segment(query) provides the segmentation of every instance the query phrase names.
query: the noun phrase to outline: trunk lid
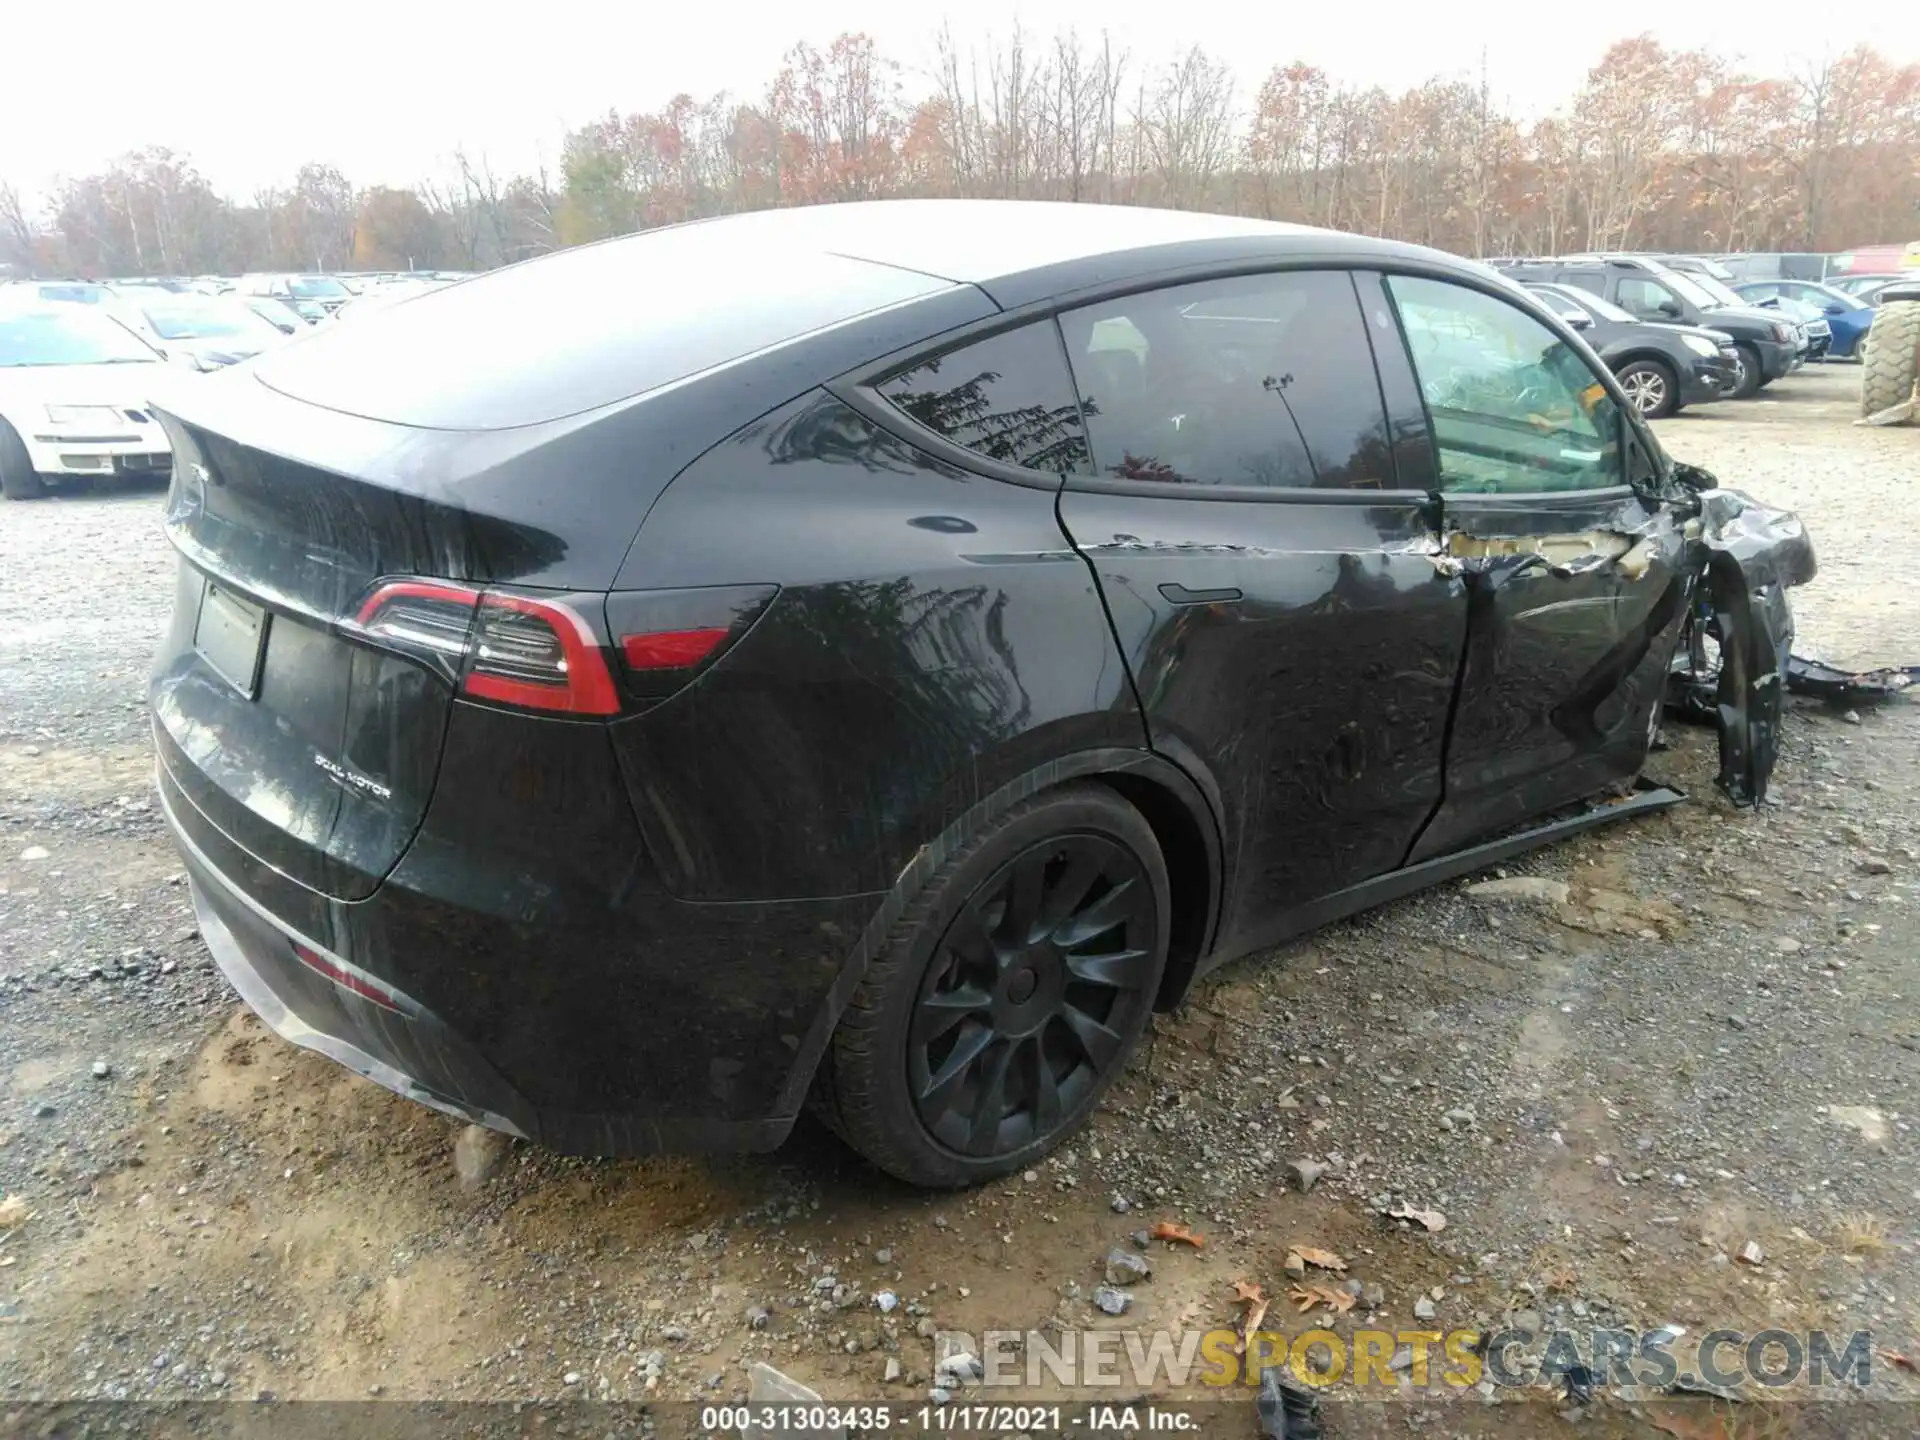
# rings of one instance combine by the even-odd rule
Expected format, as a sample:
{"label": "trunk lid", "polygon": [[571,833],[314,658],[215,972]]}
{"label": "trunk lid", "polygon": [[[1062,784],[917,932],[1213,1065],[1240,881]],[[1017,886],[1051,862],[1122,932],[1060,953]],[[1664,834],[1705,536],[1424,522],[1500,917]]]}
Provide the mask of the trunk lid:
{"label": "trunk lid", "polygon": [[533,448],[564,469],[573,438],[550,428],[487,436],[423,431],[328,412],[274,393],[242,373],[206,376],[189,416],[182,407],[160,411],[177,458],[164,523],[180,558],[174,616],[149,684],[157,750],[175,783],[207,819],[257,859],[316,891],[348,901],[369,896],[405,851],[430,800],[455,690],[451,671],[371,642],[354,627],[359,605],[382,578],[408,576],[572,590],[605,590],[641,517],[614,504],[589,527],[522,471]]}

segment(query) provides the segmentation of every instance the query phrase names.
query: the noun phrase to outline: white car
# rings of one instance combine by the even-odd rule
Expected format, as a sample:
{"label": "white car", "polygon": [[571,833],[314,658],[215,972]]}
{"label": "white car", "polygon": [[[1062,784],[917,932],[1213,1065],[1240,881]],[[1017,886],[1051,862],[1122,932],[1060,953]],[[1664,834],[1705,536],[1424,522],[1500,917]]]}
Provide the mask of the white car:
{"label": "white car", "polygon": [[337,322],[353,317],[374,313],[393,305],[445,287],[446,282],[434,280],[403,278],[369,285],[364,289],[359,297],[335,311],[328,317],[330,321]]}
{"label": "white car", "polygon": [[214,383],[187,379],[189,373],[171,364],[123,323],[93,305],[0,305],[0,491],[9,500],[36,498],[54,485],[84,485],[96,479],[120,476],[162,478],[171,471],[170,444],[150,406],[152,398],[164,398],[173,383]]}
{"label": "white car", "polygon": [[286,342],[288,335],[241,300],[230,296],[218,297],[129,288],[120,291],[116,309],[132,328],[167,358],[188,363],[198,370],[215,370],[241,361]]}
{"label": "white car", "polygon": [[291,307],[310,323],[318,322],[354,298],[353,293],[331,275],[250,273],[240,278],[235,287],[242,296],[264,296],[280,300]]}

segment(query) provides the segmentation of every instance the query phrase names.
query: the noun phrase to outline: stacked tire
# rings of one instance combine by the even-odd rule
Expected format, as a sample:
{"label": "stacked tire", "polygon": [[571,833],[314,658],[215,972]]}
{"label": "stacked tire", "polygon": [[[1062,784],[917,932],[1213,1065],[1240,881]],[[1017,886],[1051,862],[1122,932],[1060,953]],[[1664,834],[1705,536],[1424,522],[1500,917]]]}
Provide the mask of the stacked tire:
{"label": "stacked tire", "polygon": [[1863,418],[1870,420],[1904,410],[1897,418],[1912,419],[1916,380],[1920,378],[1920,277],[1910,284],[1903,282],[1880,293],[1878,309],[1865,340],[1861,410]]}

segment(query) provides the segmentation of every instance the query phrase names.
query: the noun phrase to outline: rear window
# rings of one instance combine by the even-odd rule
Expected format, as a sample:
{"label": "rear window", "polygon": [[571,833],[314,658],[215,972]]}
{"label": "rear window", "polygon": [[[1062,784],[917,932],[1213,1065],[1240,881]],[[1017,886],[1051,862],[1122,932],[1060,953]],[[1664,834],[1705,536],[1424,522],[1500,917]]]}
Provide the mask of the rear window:
{"label": "rear window", "polygon": [[819,252],[774,254],[722,228],[695,225],[562,252],[311,331],[299,345],[279,349],[255,366],[259,380],[297,399],[350,414],[416,427],[492,430],[542,423],[635,396],[860,315],[950,288],[950,281]]}

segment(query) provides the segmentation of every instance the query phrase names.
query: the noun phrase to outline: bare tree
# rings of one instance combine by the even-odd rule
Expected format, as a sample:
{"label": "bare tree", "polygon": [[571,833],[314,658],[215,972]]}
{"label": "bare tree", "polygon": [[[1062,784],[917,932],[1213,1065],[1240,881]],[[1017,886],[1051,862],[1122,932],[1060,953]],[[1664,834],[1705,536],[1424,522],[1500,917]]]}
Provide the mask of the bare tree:
{"label": "bare tree", "polygon": [[1233,80],[1228,68],[1196,47],[1166,67],[1144,95],[1135,122],[1140,134],[1143,153],[1154,171],[1159,202],[1177,207],[1202,205],[1209,197],[1216,177],[1230,165],[1233,152]]}
{"label": "bare tree", "polygon": [[0,260],[19,275],[31,275],[35,270],[37,228],[31,221],[19,189],[10,182],[0,181]]}

